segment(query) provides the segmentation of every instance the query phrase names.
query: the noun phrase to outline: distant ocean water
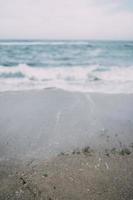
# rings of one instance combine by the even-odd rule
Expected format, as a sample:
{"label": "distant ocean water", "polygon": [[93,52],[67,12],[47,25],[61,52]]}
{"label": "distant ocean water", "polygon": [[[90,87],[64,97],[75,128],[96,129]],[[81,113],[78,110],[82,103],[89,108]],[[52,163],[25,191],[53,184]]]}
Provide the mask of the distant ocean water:
{"label": "distant ocean water", "polygon": [[0,91],[28,90],[31,89],[42,89],[46,88],[53,87],[59,88],[71,91],[90,92],[119,93],[133,93],[133,41],[71,41],[45,41],[25,40],[21,41],[13,40],[0,40]]}

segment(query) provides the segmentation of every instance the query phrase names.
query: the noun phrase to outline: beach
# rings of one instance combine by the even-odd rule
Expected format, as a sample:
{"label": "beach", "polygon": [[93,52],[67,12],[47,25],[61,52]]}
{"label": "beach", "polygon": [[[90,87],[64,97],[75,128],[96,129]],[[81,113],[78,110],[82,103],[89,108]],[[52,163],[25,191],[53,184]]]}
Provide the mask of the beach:
{"label": "beach", "polygon": [[133,194],[132,190],[133,184],[132,178],[133,172],[132,163],[133,165],[133,105],[132,107],[133,98],[133,94],[115,94],[93,93],[70,92],[54,88],[49,88],[42,90],[18,91],[6,91],[0,93],[0,175],[0,199],[50,199],[92,199],[129,200],[133,198]]}
{"label": "beach", "polygon": [[133,200],[133,0],[67,0],[26,0],[22,1],[14,0],[0,0],[0,200]]}

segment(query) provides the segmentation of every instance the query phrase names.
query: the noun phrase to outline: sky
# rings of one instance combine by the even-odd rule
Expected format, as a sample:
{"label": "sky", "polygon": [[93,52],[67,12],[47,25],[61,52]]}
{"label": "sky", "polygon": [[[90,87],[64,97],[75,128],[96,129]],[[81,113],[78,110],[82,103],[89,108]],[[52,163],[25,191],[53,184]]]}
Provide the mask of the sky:
{"label": "sky", "polygon": [[133,0],[0,0],[0,39],[10,39],[8,38],[17,39],[96,39],[127,40],[133,40]]}

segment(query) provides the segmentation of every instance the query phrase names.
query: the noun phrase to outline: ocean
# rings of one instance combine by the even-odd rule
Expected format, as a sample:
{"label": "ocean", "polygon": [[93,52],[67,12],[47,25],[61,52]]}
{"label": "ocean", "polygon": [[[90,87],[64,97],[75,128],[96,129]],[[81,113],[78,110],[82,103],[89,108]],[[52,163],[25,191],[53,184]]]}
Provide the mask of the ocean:
{"label": "ocean", "polygon": [[133,93],[133,41],[89,41],[83,40],[79,41],[66,41],[62,40],[58,41],[38,40],[0,40],[0,91],[12,91],[29,90],[51,88],[58,88],[69,91],[108,93]]}

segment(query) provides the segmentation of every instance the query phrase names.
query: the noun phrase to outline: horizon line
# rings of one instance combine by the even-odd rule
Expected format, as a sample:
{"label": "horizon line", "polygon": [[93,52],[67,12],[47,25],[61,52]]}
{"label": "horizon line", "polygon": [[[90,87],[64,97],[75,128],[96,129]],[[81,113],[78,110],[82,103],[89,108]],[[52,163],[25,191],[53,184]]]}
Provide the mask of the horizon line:
{"label": "horizon line", "polygon": [[87,38],[89,39],[85,38],[87,39],[80,38],[74,39],[63,38],[59,39],[60,38],[56,39],[58,38],[53,39],[55,38],[0,38],[0,41],[7,41],[11,40],[18,41],[133,41],[133,39],[93,39]]}

